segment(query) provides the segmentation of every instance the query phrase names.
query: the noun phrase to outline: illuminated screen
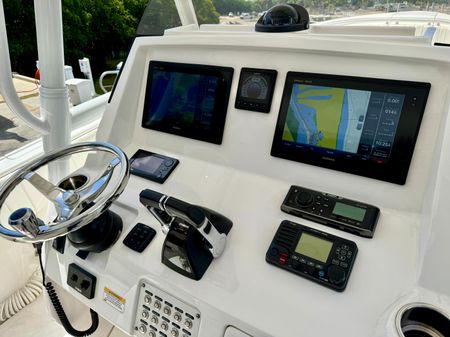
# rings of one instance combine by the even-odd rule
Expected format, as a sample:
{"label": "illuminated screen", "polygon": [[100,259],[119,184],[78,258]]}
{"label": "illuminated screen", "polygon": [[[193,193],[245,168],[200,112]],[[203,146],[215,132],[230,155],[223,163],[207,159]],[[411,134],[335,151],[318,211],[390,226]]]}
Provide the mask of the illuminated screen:
{"label": "illuminated screen", "polygon": [[160,166],[164,161],[164,159],[154,156],[145,156],[147,157],[142,157],[133,159],[131,162],[131,168],[139,170],[148,173],[154,173]]}
{"label": "illuminated screen", "polygon": [[399,184],[405,184],[430,87],[430,83],[334,75],[288,72],[285,84],[271,151],[273,156],[373,178]]}
{"label": "illuminated screen", "polygon": [[314,259],[324,263],[327,261],[328,257],[334,243],[303,232],[295,250],[295,252]]}
{"label": "illuminated screen", "polygon": [[143,127],[194,139],[220,144],[222,140],[233,71],[231,68],[152,61],[150,63],[142,123]]}
{"label": "illuminated screen", "polygon": [[391,152],[405,96],[400,94],[311,85],[294,83],[291,94],[282,140],[288,142],[308,145],[316,147],[315,151],[321,151],[332,150],[350,153],[381,161],[388,160]]}
{"label": "illuminated screen", "polygon": [[342,203],[338,202],[336,202],[335,206],[332,212],[334,214],[338,215],[355,220],[359,221],[363,220],[366,213],[366,210],[362,208],[357,207]]}
{"label": "illuminated screen", "polygon": [[152,99],[150,103],[150,108],[148,112],[149,120],[150,124],[155,121],[171,121],[182,124],[191,124],[198,123],[207,128],[211,127],[215,97],[218,85],[218,77],[174,72],[169,72],[157,70],[153,73],[151,92]]}

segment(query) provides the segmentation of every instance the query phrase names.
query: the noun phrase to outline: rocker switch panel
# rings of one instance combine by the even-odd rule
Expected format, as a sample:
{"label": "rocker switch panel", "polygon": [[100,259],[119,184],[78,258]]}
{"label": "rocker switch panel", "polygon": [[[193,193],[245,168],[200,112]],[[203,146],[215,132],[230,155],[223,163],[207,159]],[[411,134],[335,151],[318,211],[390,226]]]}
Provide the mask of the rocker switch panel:
{"label": "rocker switch panel", "polygon": [[78,292],[85,297],[89,299],[94,298],[95,294],[96,281],[96,277],[80,267],[74,263],[69,265],[68,271],[67,284]]}

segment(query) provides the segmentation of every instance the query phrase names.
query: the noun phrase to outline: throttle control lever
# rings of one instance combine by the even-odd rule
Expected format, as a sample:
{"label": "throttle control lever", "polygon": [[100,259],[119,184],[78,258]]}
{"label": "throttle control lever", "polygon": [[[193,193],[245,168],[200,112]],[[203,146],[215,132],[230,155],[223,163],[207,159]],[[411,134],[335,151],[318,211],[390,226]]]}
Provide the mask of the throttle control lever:
{"label": "throttle control lever", "polygon": [[226,243],[226,235],[230,230],[232,225],[231,221],[222,215],[216,212],[200,206],[193,205],[183,201],[146,188],[139,194],[140,201],[155,217],[161,223],[164,234],[167,234],[170,229],[173,222],[176,218],[183,220],[183,222],[195,228],[203,237],[207,242],[209,246],[209,250],[214,258],[219,257],[224,251]]}

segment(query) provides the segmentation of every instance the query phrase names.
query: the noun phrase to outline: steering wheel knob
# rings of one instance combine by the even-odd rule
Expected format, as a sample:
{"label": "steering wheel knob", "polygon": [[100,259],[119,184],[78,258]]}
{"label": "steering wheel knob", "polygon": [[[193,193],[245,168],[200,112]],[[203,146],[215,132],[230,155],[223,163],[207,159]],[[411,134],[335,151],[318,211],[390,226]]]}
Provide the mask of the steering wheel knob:
{"label": "steering wheel knob", "polygon": [[9,217],[8,220],[9,225],[19,232],[25,235],[30,238],[34,238],[40,233],[41,227],[45,225],[42,220],[38,219],[33,211],[29,208],[20,208],[12,213]]}

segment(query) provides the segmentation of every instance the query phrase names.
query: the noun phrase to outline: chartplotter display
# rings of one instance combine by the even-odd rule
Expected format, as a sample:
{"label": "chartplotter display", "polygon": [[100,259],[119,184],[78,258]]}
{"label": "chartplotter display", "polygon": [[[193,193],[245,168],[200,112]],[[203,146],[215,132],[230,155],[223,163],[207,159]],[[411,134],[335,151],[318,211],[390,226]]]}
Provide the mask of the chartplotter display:
{"label": "chartplotter display", "polygon": [[407,174],[430,86],[426,83],[411,82],[312,74],[290,72],[287,77],[271,155],[375,178],[404,185]]}
{"label": "chartplotter display", "polygon": [[221,144],[223,135],[233,71],[233,68],[151,61],[149,67],[145,100],[142,123],[143,127],[190,138],[217,144]]}

